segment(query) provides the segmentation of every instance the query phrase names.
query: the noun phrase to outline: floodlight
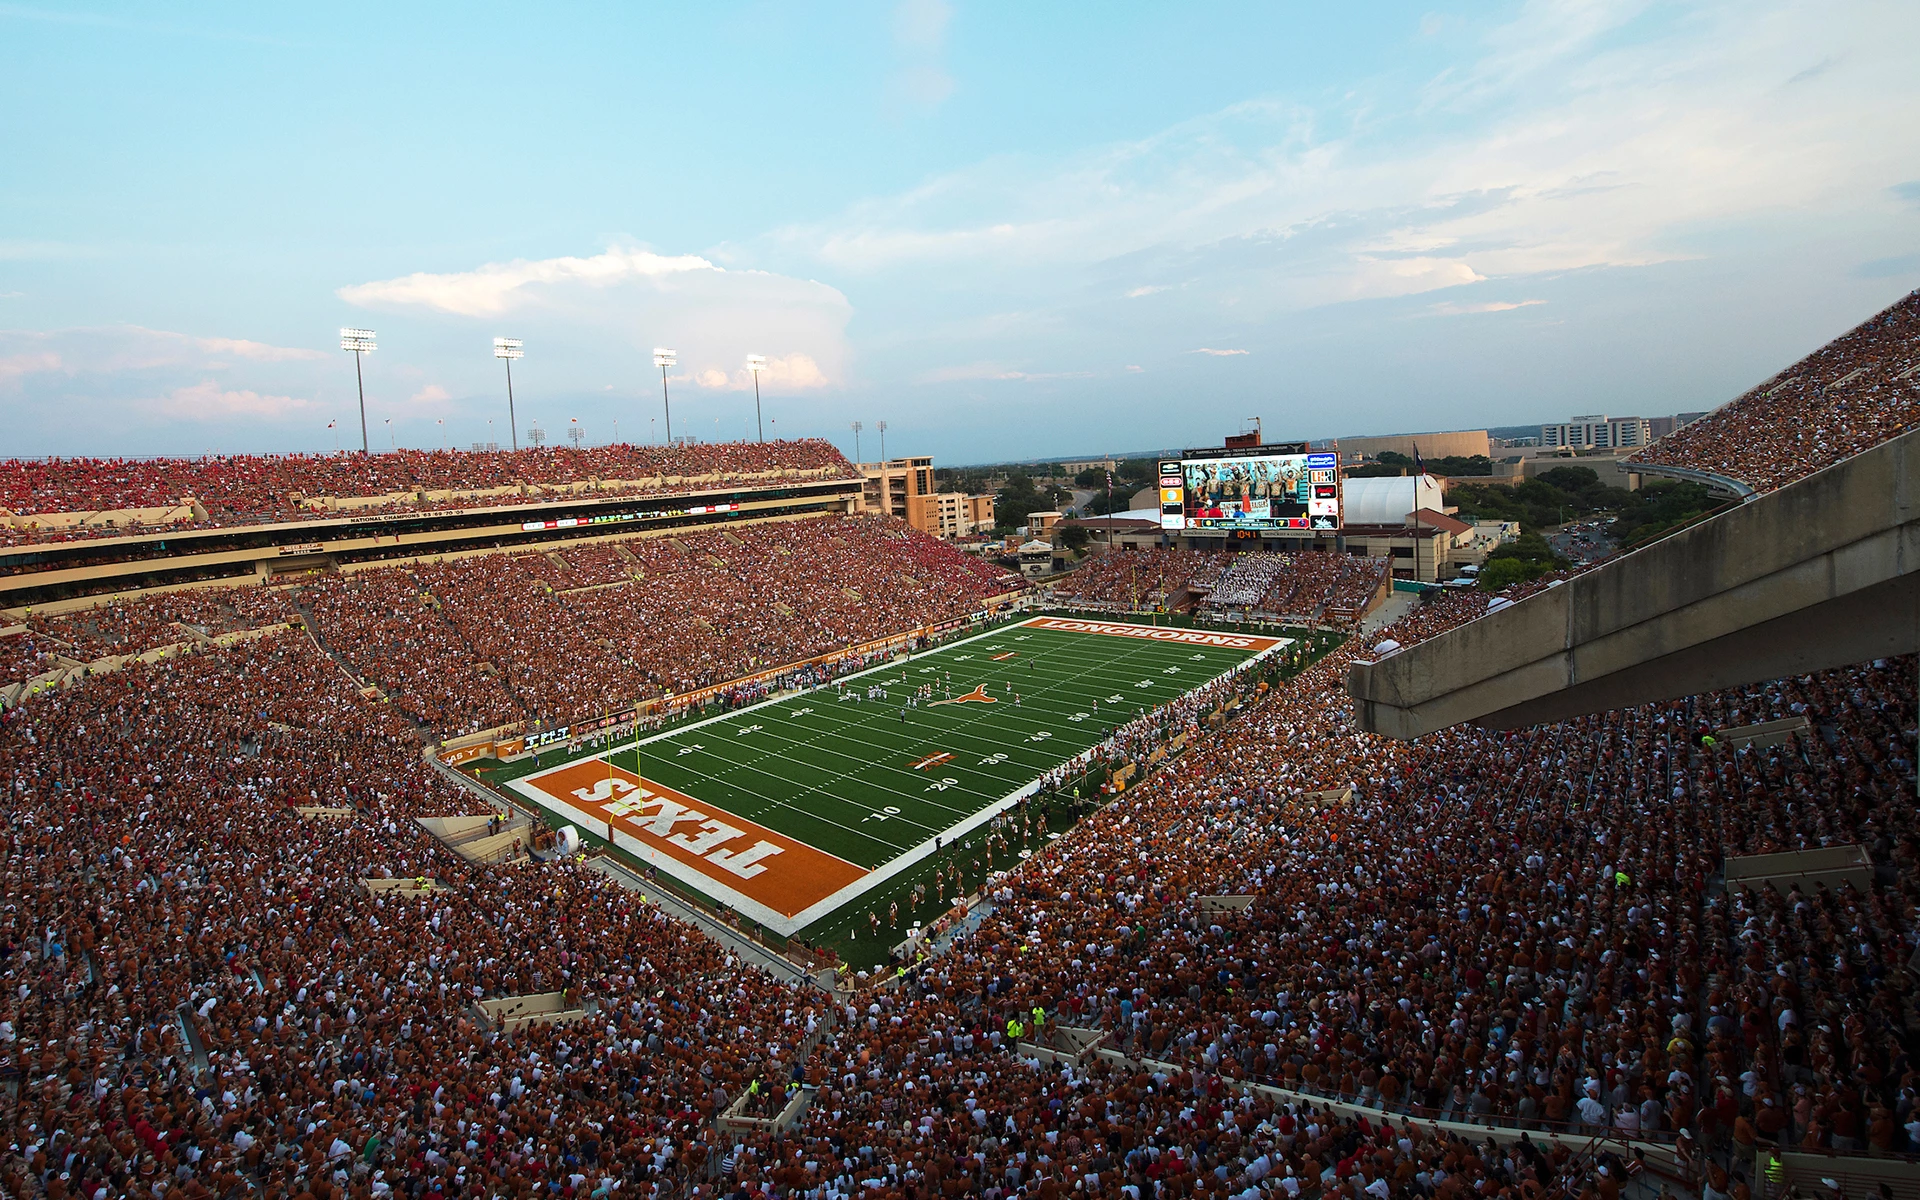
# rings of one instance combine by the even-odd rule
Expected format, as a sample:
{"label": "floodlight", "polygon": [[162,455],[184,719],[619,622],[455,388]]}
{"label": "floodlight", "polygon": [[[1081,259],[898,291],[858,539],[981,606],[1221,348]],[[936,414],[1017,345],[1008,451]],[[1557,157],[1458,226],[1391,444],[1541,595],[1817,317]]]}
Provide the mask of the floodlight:
{"label": "floodlight", "polygon": [[668,446],[672,444],[670,400],[667,373],[669,368],[677,364],[677,351],[673,349],[656,347],[653,352],[653,364],[661,369],[664,411]]}
{"label": "floodlight", "polygon": [[509,426],[513,450],[517,453],[518,434],[511,375],[511,361],[524,358],[523,340],[517,338],[495,337],[493,341],[494,356],[498,359],[505,360],[508,392],[509,396]]}
{"label": "floodlight", "polygon": [[756,422],[760,441],[764,442],[764,427],[761,423],[761,408],[759,384],[759,374],[768,368],[765,356],[754,354],[747,356],[746,367],[753,376],[756,402]]}
{"label": "floodlight", "polygon": [[369,329],[341,328],[340,333],[342,350],[355,353],[356,369],[356,378],[360,409],[360,419],[363,437],[363,455],[370,453],[366,424],[364,398],[364,383],[361,362],[363,355],[377,348],[375,331]]}

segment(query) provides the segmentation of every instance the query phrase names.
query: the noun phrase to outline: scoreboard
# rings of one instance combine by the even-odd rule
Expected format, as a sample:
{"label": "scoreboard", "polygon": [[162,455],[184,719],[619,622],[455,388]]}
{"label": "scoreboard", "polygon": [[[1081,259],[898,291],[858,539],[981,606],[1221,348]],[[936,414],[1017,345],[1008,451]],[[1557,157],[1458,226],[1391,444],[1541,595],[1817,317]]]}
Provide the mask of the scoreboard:
{"label": "scoreboard", "polygon": [[1304,443],[1188,452],[1181,460],[1160,460],[1158,480],[1162,529],[1189,533],[1252,536],[1270,532],[1336,532],[1340,527],[1340,484],[1337,453],[1308,451]]}

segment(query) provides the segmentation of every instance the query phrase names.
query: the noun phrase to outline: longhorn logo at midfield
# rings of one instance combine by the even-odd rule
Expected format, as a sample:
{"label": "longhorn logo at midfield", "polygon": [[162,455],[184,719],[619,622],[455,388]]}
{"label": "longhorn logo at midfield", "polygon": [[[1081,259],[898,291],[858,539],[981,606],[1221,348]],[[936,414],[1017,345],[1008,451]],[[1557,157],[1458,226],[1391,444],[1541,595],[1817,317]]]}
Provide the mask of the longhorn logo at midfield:
{"label": "longhorn logo at midfield", "polygon": [[974,702],[990,704],[999,702],[994,698],[989,696],[985,693],[986,684],[982,683],[970,692],[954,698],[931,701],[929,706]]}

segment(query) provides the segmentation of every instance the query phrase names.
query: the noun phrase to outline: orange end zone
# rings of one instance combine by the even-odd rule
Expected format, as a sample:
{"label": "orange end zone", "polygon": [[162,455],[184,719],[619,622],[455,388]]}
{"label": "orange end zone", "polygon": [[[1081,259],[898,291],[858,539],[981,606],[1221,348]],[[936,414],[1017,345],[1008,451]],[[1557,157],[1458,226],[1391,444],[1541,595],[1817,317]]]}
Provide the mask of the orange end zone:
{"label": "orange end zone", "polygon": [[1025,627],[1122,637],[1180,645],[1247,650],[1257,652],[1287,643],[1292,639],[1194,629],[1187,629],[1073,618],[1040,617],[1022,623]]}
{"label": "orange end zone", "polygon": [[598,833],[617,843],[629,839],[781,914],[792,917],[870,873],[866,869],[731,814],[711,815],[701,801],[593,758],[517,781],[552,798],[553,805],[575,812]]}

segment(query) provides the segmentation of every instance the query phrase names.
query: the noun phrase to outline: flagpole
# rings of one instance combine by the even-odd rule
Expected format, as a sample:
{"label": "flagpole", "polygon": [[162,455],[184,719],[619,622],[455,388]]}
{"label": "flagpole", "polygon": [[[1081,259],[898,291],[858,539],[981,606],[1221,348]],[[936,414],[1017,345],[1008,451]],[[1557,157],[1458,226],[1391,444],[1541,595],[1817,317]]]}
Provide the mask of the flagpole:
{"label": "flagpole", "polygon": [[[1425,582],[1419,579],[1419,550],[1421,543],[1420,533],[1423,527],[1423,522],[1420,515],[1419,484],[1424,475],[1424,466],[1416,441],[1413,445],[1416,474],[1414,478],[1414,505],[1413,514],[1415,518],[1414,562],[1416,583]],[[1436,582],[1438,572],[1436,562]]]}

